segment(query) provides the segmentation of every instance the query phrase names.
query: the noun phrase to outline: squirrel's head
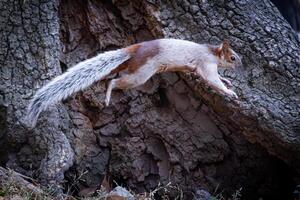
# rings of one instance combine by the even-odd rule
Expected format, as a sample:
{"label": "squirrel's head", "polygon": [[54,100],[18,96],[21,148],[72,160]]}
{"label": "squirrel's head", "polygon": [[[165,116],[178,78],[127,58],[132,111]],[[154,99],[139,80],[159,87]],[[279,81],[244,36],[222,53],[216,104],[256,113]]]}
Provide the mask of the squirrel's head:
{"label": "squirrel's head", "polygon": [[224,68],[229,68],[233,69],[240,68],[242,67],[242,63],[241,59],[238,55],[237,53],[232,50],[228,41],[226,39],[225,41],[214,49],[216,57],[217,55],[218,61],[218,66]]}

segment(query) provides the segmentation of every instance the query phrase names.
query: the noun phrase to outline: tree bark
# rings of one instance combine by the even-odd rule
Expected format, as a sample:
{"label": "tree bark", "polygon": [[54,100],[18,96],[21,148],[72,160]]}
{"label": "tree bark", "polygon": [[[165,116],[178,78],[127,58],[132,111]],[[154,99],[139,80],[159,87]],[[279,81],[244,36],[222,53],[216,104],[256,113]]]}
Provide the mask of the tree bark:
{"label": "tree bark", "polygon": [[26,179],[30,177],[21,177],[23,176],[13,171],[8,170],[1,167],[0,168],[0,185],[1,189],[3,186],[9,187],[9,185],[11,185],[30,192],[32,193],[32,196],[36,196],[41,195],[43,191],[38,187],[34,185],[27,180]]}
{"label": "tree bark", "polygon": [[30,131],[26,128],[26,124],[22,122],[29,100],[36,89],[43,85],[50,79],[61,73],[59,65],[60,42],[59,39],[59,27],[57,11],[58,1],[7,1],[4,0],[0,2],[1,15],[0,20],[1,43],[0,56],[1,69],[0,90],[1,96],[0,100],[1,122],[0,140],[4,148],[1,148],[3,158],[1,162],[6,162],[6,165],[28,175],[39,177],[43,184],[51,184],[60,183],[63,179],[64,171],[71,166],[73,158],[73,151],[70,146],[69,142],[63,133],[70,129],[68,114],[62,105],[50,109],[46,117],[43,117],[39,124],[34,130]]}
{"label": "tree bark", "polygon": [[[295,33],[273,5],[268,0],[258,1],[166,1],[129,1],[125,0],[111,1],[79,1],[61,0],[57,18],[56,2],[51,2],[36,4],[32,1],[25,2],[23,6],[19,3],[14,3],[6,9],[1,4],[2,11],[11,9],[11,13],[1,14],[9,22],[9,16],[20,16],[24,23],[17,26],[17,22],[1,23],[6,45],[0,50],[4,67],[1,71],[1,84],[1,119],[5,120],[1,125],[3,132],[0,136],[9,138],[9,157],[1,159],[12,165],[12,160],[17,161],[16,166],[28,169],[27,156],[32,161],[41,161],[44,155],[48,155],[43,161],[41,179],[47,182],[60,182],[63,178],[63,172],[72,166],[67,173],[67,179],[83,174],[84,183],[78,185],[79,189],[99,185],[104,174],[109,174],[115,179],[138,191],[153,189],[159,182],[179,184],[187,193],[202,188],[212,191],[217,187],[224,188],[226,194],[242,187],[243,197],[251,199],[261,197],[288,197],[295,183],[293,177],[299,176],[300,162],[299,76],[300,56],[299,40]],[[218,44],[224,39],[229,39],[233,47],[243,58],[245,70],[240,74],[227,70],[220,73],[231,79],[240,98],[239,103],[217,94],[192,74],[168,73],[155,76],[142,87],[126,91],[114,91],[112,97],[112,105],[104,108],[105,82],[99,82],[90,88],[71,97],[61,105],[51,108],[41,119],[37,128],[31,133],[21,126],[25,107],[33,92],[48,80],[60,73],[59,62],[63,70],[83,60],[103,51],[118,48],[141,41],[164,37],[180,38],[202,43]],[[28,35],[26,25],[37,28]],[[15,45],[9,45],[15,38],[20,38]],[[46,169],[55,171],[49,175],[45,174]],[[25,17],[20,14],[30,12],[29,16]],[[38,152],[39,157],[33,157],[33,152]],[[29,141],[24,139],[24,134],[28,135]],[[35,162],[34,170],[41,162]],[[35,25],[35,20],[43,23]],[[73,149],[75,154],[72,165]],[[277,175],[283,171],[285,175]],[[34,10],[39,10],[36,15]]]}

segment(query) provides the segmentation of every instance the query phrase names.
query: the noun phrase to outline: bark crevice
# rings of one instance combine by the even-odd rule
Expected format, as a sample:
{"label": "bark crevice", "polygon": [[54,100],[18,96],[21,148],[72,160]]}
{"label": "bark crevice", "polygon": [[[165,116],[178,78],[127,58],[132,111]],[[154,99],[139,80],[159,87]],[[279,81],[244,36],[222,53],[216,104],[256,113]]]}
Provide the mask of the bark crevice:
{"label": "bark crevice", "polygon": [[[295,183],[292,177],[299,177],[300,161],[299,81],[300,51],[298,37],[278,11],[268,0],[242,1],[205,1],[201,2],[187,1],[130,1],[126,0],[110,1],[97,1],[61,0],[59,7],[57,1],[26,1],[21,12],[18,0],[0,2],[1,36],[7,40],[1,41],[0,58],[1,67],[0,102],[0,112],[1,126],[0,139],[5,138],[9,144],[8,155],[1,159],[2,164],[8,159],[7,166],[14,166],[19,171],[29,174],[40,167],[38,175],[43,183],[61,183],[65,170],[68,180],[81,175],[85,182],[75,185],[78,191],[88,187],[98,186],[105,174],[117,177],[133,190],[142,191],[153,189],[160,182],[166,183],[170,180],[179,185],[186,191],[195,191],[202,188],[212,191],[219,185],[228,195],[243,186],[243,197],[250,199],[262,197],[285,197],[290,195]],[[105,82],[100,82],[44,112],[36,129],[29,131],[24,128],[22,121],[27,103],[36,90],[53,77],[77,63],[104,51],[123,47],[137,42],[162,37],[180,38],[202,43],[216,44],[225,39],[229,39],[233,47],[243,58],[245,70],[242,74],[224,69],[221,74],[233,81],[234,89],[240,97],[241,102],[234,102],[223,96],[218,95],[193,74],[169,73],[154,76],[144,85],[135,89],[125,91],[113,90],[111,107],[104,107],[105,91]],[[276,177],[280,170],[288,171],[288,177]],[[32,170],[28,159],[34,163]],[[273,165],[281,166],[272,171]]]}

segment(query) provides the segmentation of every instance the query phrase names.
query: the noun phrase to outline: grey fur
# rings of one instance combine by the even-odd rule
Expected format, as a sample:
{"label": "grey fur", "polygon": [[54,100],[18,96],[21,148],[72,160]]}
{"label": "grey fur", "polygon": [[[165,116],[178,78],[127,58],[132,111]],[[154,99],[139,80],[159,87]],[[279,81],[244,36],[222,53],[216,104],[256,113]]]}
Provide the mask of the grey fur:
{"label": "grey fur", "polygon": [[68,97],[74,93],[84,89],[91,85],[95,82],[101,80],[111,72],[111,71],[130,58],[130,55],[121,49],[120,50],[110,51],[100,54],[92,58],[79,63],[61,75],[55,78],[43,87],[39,89],[31,101],[27,110],[26,123],[31,127],[35,126],[39,115],[42,111],[46,110],[49,106]]}

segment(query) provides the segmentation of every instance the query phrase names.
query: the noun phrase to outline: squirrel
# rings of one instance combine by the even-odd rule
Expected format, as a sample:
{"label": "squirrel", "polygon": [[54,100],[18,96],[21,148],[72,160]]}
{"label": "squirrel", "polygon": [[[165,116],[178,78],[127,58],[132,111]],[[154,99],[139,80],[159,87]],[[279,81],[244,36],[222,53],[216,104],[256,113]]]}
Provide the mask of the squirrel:
{"label": "squirrel", "polygon": [[104,79],[108,76],[114,74],[119,74],[119,77],[111,80],[108,84],[106,93],[105,106],[109,105],[112,90],[116,88],[121,89],[127,89],[136,87],[145,83],[151,77],[155,74],[170,71],[194,72],[198,75],[211,87],[218,92],[226,95],[232,98],[239,98],[233,90],[227,88],[224,84],[232,88],[231,82],[218,74],[218,67],[223,68],[235,68],[243,66],[241,60],[237,53],[232,50],[228,41],[225,41],[219,45],[200,44],[189,41],[177,39],[157,39],[131,45],[127,47],[103,53],[79,63],[51,81],[43,87],[38,90],[29,104],[27,112],[27,122],[30,127],[35,127],[39,114],[52,104],[65,99],[74,93],[84,89],[96,82]]}

